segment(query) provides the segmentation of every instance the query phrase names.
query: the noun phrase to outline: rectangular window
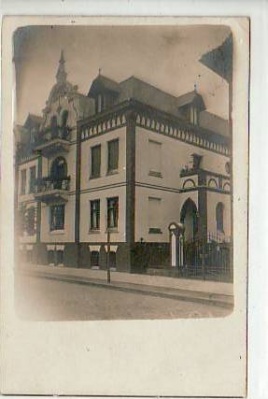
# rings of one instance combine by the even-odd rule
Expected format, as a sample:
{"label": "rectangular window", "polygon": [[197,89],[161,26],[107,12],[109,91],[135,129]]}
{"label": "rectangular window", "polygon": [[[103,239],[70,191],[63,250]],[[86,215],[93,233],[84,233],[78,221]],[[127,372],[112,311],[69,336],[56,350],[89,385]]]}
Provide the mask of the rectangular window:
{"label": "rectangular window", "polygon": [[99,252],[97,251],[93,251],[90,253],[91,257],[91,267],[98,266],[99,266]]}
{"label": "rectangular window", "polygon": [[118,197],[114,197],[112,198],[108,198],[107,201],[107,227],[110,228],[117,228],[118,226],[118,217],[119,201]]}
{"label": "rectangular window", "polygon": [[64,228],[65,209],[65,205],[59,204],[61,205],[54,205],[50,207],[50,229],[51,231],[56,230],[63,230]]}
{"label": "rectangular window", "polygon": [[29,189],[29,193],[33,193],[35,188],[36,172],[36,166],[34,166],[30,168],[30,174]]}
{"label": "rectangular window", "polygon": [[94,201],[90,201],[90,229],[93,230],[99,230],[100,228],[100,200],[92,200]]}
{"label": "rectangular window", "polygon": [[156,177],[162,177],[161,168],[161,152],[162,144],[158,142],[151,140],[149,140],[149,151],[148,155],[149,169],[149,175]]}
{"label": "rectangular window", "polygon": [[26,193],[26,169],[22,170],[21,171],[21,186],[20,191],[21,195],[25,195]]}
{"label": "rectangular window", "polygon": [[102,112],[103,106],[103,102],[102,95],[100,94],[98,94],[96,100],[96,112],[98,113]]}
{"label": "rectangular window", "polygon": [[116,171],[118,170],[119,154],[119,141],[120,140],[116,139],[108,142],[108,173],[110,172]]}
{"label": "rectangular window", "polygon": [[91,148],[91,178],[95,178],[100,176],[101,164],[101,145],[98,145]]}
{"label": "rectangular window", "polygon": [[153,233],[158,234],[156,233],[161,233],[161,230],[160,225],[162,216],[161,213],[161,199],[159,198],[149,197],[148,202],[149,209],[148,212],[148,221],[149,233]]}

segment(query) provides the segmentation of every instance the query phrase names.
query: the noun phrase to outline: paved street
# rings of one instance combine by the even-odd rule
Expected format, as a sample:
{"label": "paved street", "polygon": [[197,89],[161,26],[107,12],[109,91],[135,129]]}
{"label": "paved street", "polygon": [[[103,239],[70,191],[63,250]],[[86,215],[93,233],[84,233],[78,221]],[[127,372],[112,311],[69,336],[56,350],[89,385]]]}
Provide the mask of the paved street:
{"label": "paved street", "polygon": [[29,320],[49,320],[53,321],[66,320],[94,320],[125,319],[159,319],[209,317],[222,317],[229,314],[230,310],[221,307],[147,295],[141,293],[125,292],[113,289],[60,281],[26,275],[16,275],[15,298],[16,310],[19,317]]}

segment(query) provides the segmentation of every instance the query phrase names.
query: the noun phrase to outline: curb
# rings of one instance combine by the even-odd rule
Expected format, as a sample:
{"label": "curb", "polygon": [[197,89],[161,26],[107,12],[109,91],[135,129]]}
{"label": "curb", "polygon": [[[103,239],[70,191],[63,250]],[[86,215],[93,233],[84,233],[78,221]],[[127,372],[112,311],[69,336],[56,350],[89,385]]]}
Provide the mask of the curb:
{"label": "curb", "polygon": [[26,270],[18,272],[21,274],[28,275],[34,277],[65,282],[73,284],[88,285],[97,288],[107,288],[112,290],[116,290],[124,292],[130,292],[138,294],[184,301],[198,303],[215,306],[222,307],[229,309],[233,309],[233,296],[229,295],[209,293],[178,289],[171,289],[160,287],[143,285],[132,283],[108,283],[103,280],[95,280],[77,276],[61,275],[40,271],[24,271]]}

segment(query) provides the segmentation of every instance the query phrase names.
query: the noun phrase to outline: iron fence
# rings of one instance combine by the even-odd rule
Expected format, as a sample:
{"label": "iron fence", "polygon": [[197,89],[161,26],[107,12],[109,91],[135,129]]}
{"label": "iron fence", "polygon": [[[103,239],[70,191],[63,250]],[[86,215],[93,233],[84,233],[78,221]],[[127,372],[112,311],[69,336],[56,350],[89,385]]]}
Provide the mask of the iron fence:
{"label": "iron fence", "polygon": [[180,271],[183,276],[191,278],[199,278],[211,280],[230,281],[232,280],[231,246],[230,240],[221,241],[217,238],[210,235],[205,239],[196,239],[184,242],[183,252],[184,258],[183,266]]}

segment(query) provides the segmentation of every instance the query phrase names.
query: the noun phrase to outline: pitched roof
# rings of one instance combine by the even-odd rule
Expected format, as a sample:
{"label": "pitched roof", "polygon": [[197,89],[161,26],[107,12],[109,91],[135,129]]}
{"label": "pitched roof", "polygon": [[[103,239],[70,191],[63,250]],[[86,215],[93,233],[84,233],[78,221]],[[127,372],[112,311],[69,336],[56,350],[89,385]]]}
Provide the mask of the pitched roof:
{"label": "pitched roof", "polygon": [[152,85],[132,75],[131,77],[120,83],[120,95],[117,102],[121,102],[130,98],[135,99],[158,109],[172,114],[176,114],[176,97],[163,91]]}
{"label": "pitched roof", "polygon": [[29,113],[24,124],[25,129],[26,128],[39,127],[42,121],[42,117],[40,116]]}
{"label": "pitched roof", "polygon": [[181,96],[177,97],[177,107],[180,108],[190,104],[196,103],[195,104],[199,105],[200,108],[205,109],[205,105],[202,96],[195,91],[191,91],[193,92],[189,92]]}
{"label": "pitched roof", "polygon": [[99,91],[104,90],[111,91],[117,93],[120,91],[119,84],[113,80],[102,75],[98,75],[97,78],[94,79],[89,90],[88,95],[89,96],[93,96],[99,92]]}

